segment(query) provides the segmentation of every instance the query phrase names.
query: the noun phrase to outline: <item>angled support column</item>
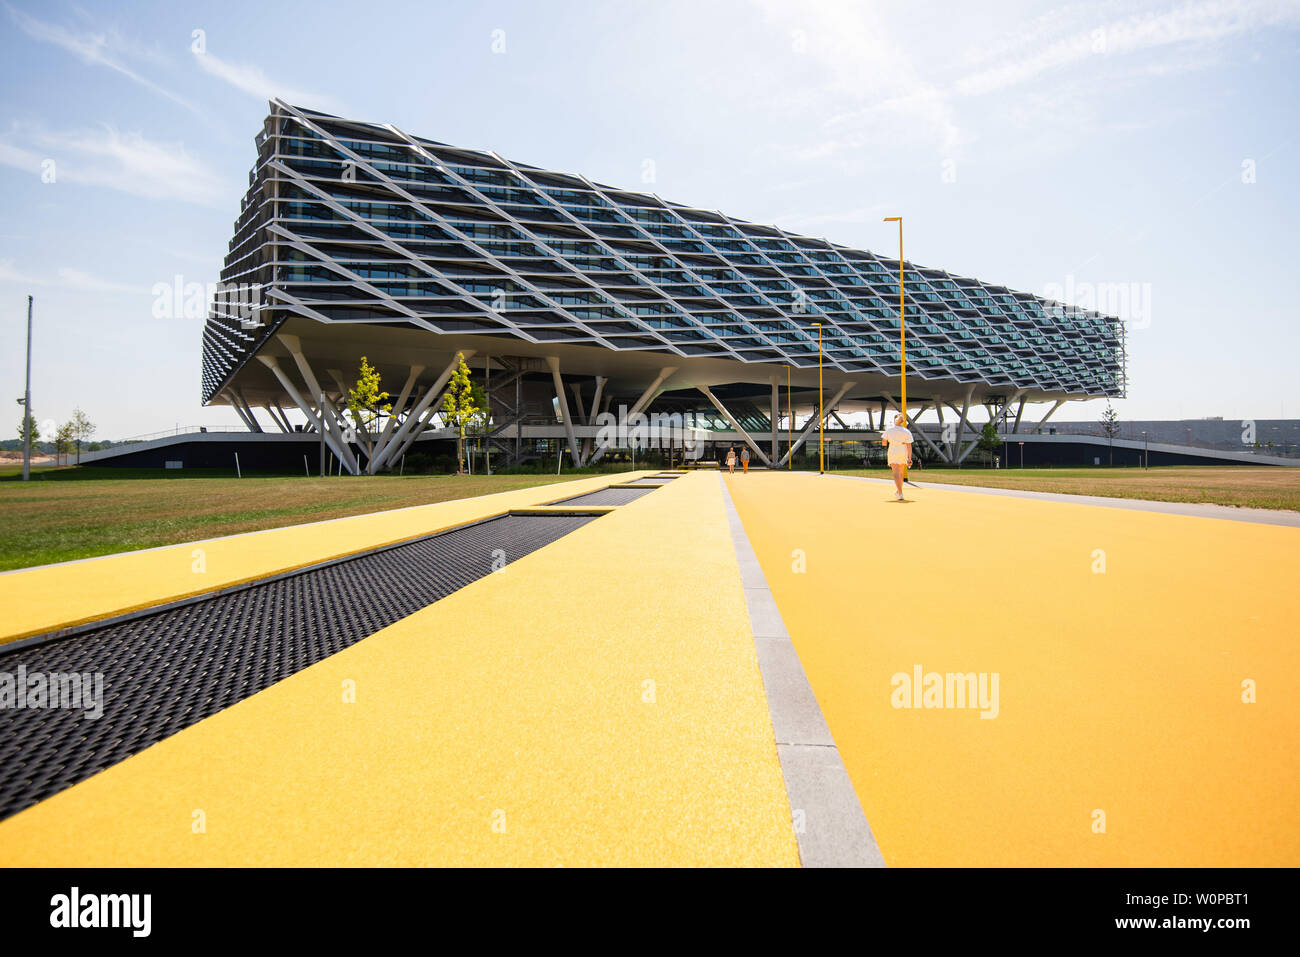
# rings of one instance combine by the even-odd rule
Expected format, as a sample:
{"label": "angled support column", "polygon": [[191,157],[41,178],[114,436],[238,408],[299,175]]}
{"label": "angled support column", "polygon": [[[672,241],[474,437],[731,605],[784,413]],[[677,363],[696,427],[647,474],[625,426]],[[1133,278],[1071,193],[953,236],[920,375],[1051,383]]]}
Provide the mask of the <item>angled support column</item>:
{"label": "angled support column", "polygon": [[267,401],[263,406],[274,423],[282,432],[289,433],[292,431],[288,424],[283,412],[275,402]]}
{"label": "angled support column", "polygon": [[415,382],[419,375],[425,370],[425,366],[416,364],[411,366],[408,376],[400,393],[397,401],[392,407],[390,418],[375,443],[374,455],[378,455],[382,451],[396,429],[398,422],[398,414],[405,409]]}
{"label": "angled support column", "polygon": [[676,371],[676,367],[663,367],[657,377],[638,399],[628,413],[629,416],[635,415],[643,411],[658,394],[661,384]]}
{"label": "angled support column", "polygon": [[[340,421],[345,421],[344,416],[350,397],[351,388],[346,384],[341,370],[331,368],[326,370],[337,386],[339,398],[333,404]],[[352,427],[357,442],[365,452],[368,464],[374,456],[375,437],[368,432],[361,431],[355,423]],[[367,464],[366,472],[370,472],[370,468]]]}
{"label": "angled support column", "polygon": [[[793,455],[802,447],[813,430],[818,426],[819,416],[814,412],[805,424],[798,437],[777,464],[778,468],[782,467],[791,460]],[[839,390],[825,406],[826,410],[834,407],[850,389],[852,384],[848,383],[842,386]]]}
{"label": "angled support column", "polygon": [[1022,395],[1019,402],[1012,431],[1013,434],[1019,433],[1020,425],[1022,418],[1024,409],[1026,402],[1026,398]]}
{"label": "angled support column", "polygon": [[779,456],[779,376],[773,375],[770,380],[771,384],[771,409],[770,413],[771,429],[771,448],[770,455],[771,461],[775,462]]}
{"label": "angled support column", "polygon": [[230,405],[244,424],[247,429],[251,432],[257,431],[256,427],[254,422],[250,421],[238,398],[232,393],[230,396]]}
{"label": "angled support column", "polygon": [[950,457],[941,449],[918,427],[912,433],[921,439],[921,441],[935,453],[941,461],[948,462]]}
{"label": "angled support column", "polygon": [[[642,412],[647,405],[657,396],[660,388],[664,381],[677,371],[677,367],[663,367],[656,378],[642,394],[627,413],[628,419]],[[595,450],[588,464],[595,464],[609,450],[610,446],[604,446]]]}
{"label": "angled support column", "polygon": [[[589,411],[583,414],[583,424],[593,424],[600,410],[602,394],[608,377],[595,376],[596,387]],[[584,439],[582,443],[582,463],[586,464],[591,458],[595,439],[590,437]]]}
{"label": "angled support column", "polygon": [[[301,342],[298,336],[279,332],[276,337],[292,356],[302,377],[308,388],[311,398],[316,399],[325,393],[301,350]],[[340,456],[342,462],[347,465],[352,474],[360,474],[360,468],[344,437],[344,430],[338,419],[337,410],[331,405],[327,409],[323,405],[320,411],[320,424],[324,430],[334,433],[338,445],[346,454]]]}
{"label": "angled support column", "polygon": [[324,427],[321,417],[310,403],[306,401],[279,364],[276,357],[260,354],[256,356],[276,377],[285,391],[323,438],[328,447],[341,462],[349,465],[350,470],[355,470],[356,463],[349,450],[345,450],[332,431]]}
{"label": "angled support column", "polygon": [[278,418],[286,432],[292,433],[294,430],[292,424],[287,418],[287,414],[281,406],[278,401],[269,401],[267,405],[268,410],[273,412]]}
{"label": "angled support column", "polygon": [[962,452],[957,460],[956,464],[960,466],[970,454],[978,445],[978,440],[972,440]]}
{"label": "angled support column", "polygon": [[245,414],[251,430],[258,433],[262,433],[263,431],[254,414],[251,407],[240,390],[236,390],[234,394],[237,398]]}
{"label": "angled support column", "polygon": [[974,388],[972,384],[968,389],[964,397],[956,434],[955,449],[958,453],[955,464],[959,466],[974,448],[978,440],[973,441],[962,451],[961,446],[968,423],[968,414],[970,402],[973,395]]}
{"label": "angled support column", "polygon": [[[919,437],[921,441],[937,455],[942,462],[951,462],[950,454],[939,448],[920,428],[916,421],[930,408],[929,402],[923,402],[915,415],[908,415],[906,410],[900,409],[903,413],[908,427],[917,426],[912,429],[914,436]],[[941,427],[943,421],[942,404],[939,400],[935,400]],[[886,394],[886,400],[891,404],[898,405],[891,394]],[[887,427],[883,418],[881,425],[882,431]]]}
{"label": "angled support column", "polygon": [[570,383],[569,387],[573,394],[574,406],[578,423],[584,425],[588,424],[586,406],[582,398],[581,383]]}
{"label": "angled support column", "polygon": [[595,376],[596,386],[595,393],[590,407],[590,411],[587,418],[589,422],[595,419],[601,408],[601,402],[604,388],[608,380],[607,376]]}
{"label": "angled support column", "polygon": [[567,397],[559,368],[559,358],[552,356],[547,356],[546,361],[552,372],[554,387],[557,397],[568,443],[574,465],[580,464],[580,457]]}
{"label": "angled support column", "polygon": [[936,402],[936,410],[938,421],[940,428],[940,439],[943,449],[941,453],[941,460],[946,463],[950,463],[952,451],[951,443],[947,441],[945,437],[944,418],[944,402],[940,400]]}
{"label": "angled support column", "polygon": [[[1008,433],[1010,413],[1010,409],[1012,405],[1019,401],[1023,409],[1023,397],[1027,390],[1023,388],[1016,390],[1012,395],[1001,404],[996,417],[1001,419],[1002,428],[1001,431],[1004,436]],[[991,411],[991,417],[994,417]]]}
{"label": "angled support column", "polygon": [[766,466],[772,467],[772,461],[732,415],[713,394],[707,386],[700,385],[696,387],[712,403],[717,410],[728,422],[734,430],[740,434],[743,440]]}
{"label": "angled support column", "polygon": [[430,407],[424,415],[423,421],[415,428],[408,431],[399,446],[395,448],[390,457],[391,461],[396,461],[409,450],[412,445],[427,428],[437,411],[436,407]]}
{"label": "angled support column", "polygon": [[[397,449],[403,446],[405,438],[414,429],[417,434],[424,427],[419,421],[441,392],[457,367],[462,356],[466,361],[474,355],[474,350],[458,352],[450,361],[413,410],[407,416],[385,444],[382,450],[378,450],[372,462],[372,471],[376,472],[392,460]],[[421,429],[415,429],[418,424]]]}
{"label": "angled support column", "polygon": [[[923,403],[914,416],[908,416],[908,427],[912,427],[913,435],[917,437],[938,456],[941,461],[947,462],[949,457],[924,433],[919,424],[919,419],[930,407],[929,403]],[[942,415],[940,411],[940,421],[942,421]],[[941,408],[937,402],[936,407]]]}
{"label": "angled support column", "polygon": [[1057,400],[1052,408],[1033,429],[1034,434],[1040,433],[1044,425],[1061,406],[1065,404],[1066,400]]}

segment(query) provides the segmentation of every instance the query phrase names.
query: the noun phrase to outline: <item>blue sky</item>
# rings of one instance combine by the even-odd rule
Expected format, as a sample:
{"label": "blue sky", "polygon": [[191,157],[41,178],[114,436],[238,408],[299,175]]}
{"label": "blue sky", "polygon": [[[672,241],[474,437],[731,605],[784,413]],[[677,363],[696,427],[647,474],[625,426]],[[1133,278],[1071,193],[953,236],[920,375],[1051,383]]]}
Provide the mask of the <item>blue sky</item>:
{"label": "blue sky", "polygon": [[[158,281],[215,282],[270,96],[551,167],[886,254],[896,250],[896,234],[883,215],[904,215],[908,259],[1089,306],[1088,297],[1128,294],[1130,398],[1115,403],[1122,418],[1300,416],[1296,292],[1300,70],[1300,1],[894,3],[736,0],[480,3],[343,4],[185,3],[80,4],[0,0],[0,397],[22,395],[26,295],[36,295],[35,409],[38,419],[66,419],[78,404],[100,425],[100,437],[124,437],[184,424],[237,424],[232,411],[199,407],[200,319],[154,319],[152,288]],[[1058,412],[1065,419],[1095,419],[1097,402]],[[14,404],[0,434],[13,435],[22,411]]]}

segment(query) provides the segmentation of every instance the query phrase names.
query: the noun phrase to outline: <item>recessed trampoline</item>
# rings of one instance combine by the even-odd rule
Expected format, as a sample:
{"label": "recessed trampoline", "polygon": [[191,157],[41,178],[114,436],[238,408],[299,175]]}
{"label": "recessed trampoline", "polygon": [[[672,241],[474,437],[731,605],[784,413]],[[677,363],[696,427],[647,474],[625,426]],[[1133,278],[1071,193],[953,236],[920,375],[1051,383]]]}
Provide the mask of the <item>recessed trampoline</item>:
{"label": "recessed trampoline", "polygon": [[595,515],[508,515],[394,546],[262,580],[239,589],[153,611],[128,616],[63,637],[25,640],[13,647],[0,646],[0,671],[9,675],[102,675],[103,713],[93,720],[80,707],[7,707],[0,710],[0,820],[89,777],[327,657],[491,573],[495,563],[517,560],[592,521]]}
{"label": "recessed trampoline", "polygon": [[654,490],[658,485],[637,488],[629,487],[608,488],[551,503],[551,505],[619,506],[627,504]]}

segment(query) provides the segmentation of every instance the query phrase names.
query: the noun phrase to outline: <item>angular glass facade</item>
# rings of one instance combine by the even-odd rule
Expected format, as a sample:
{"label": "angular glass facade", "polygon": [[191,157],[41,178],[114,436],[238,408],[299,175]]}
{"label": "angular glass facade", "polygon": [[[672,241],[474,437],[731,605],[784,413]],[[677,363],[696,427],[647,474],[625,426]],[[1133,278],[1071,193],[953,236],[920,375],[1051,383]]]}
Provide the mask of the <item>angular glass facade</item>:
{"label": "angular glass facade", "polygon": [[[587,180],[408,135],[392,127],[348,121],[276,102],[257,141],[258,155],[222,274],[223,283],[260,285],[260,326],[215,306],[204,331],[203,401],[210,401],[290,316],[332,323],[395,324],[436,334],[473,335],[755,364],[815,367],[818,353],[816,322],[821,324],[826,371],[868,378],[898,376],[898,261]],[[906,265],[908,379],[979,386],[980,391],[1080,398],[1124,394],[1123,331],[1118,319],[910,263]]]}

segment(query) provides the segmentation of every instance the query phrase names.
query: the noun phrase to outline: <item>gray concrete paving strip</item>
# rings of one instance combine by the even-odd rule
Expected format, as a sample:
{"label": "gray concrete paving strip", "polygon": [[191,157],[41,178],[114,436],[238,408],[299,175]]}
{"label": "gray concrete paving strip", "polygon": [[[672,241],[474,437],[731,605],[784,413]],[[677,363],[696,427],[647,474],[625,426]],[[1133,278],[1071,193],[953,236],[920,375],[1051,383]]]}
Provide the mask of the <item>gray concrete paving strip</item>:
{"label": "gray concrete paving strip", "polygon": [[[1053,493],[929,482],[925,479],[924,474],[913,471],[909,476],[917,489],[932,489],[1033,499],[1071,504],[1149,511],[1186,516],[1293,527],[1300,527],[1300,512],[1216,505]],[[892,479],[842,475],[830,475],[835,478],[892,484]]]}
{"label": "gray concrete paving strip", "polygon": [[806,867],[882,867],[886,866],[815,696],[726,486],[719,476],[735,552],[739,565],[747,606],[802,863]]}

